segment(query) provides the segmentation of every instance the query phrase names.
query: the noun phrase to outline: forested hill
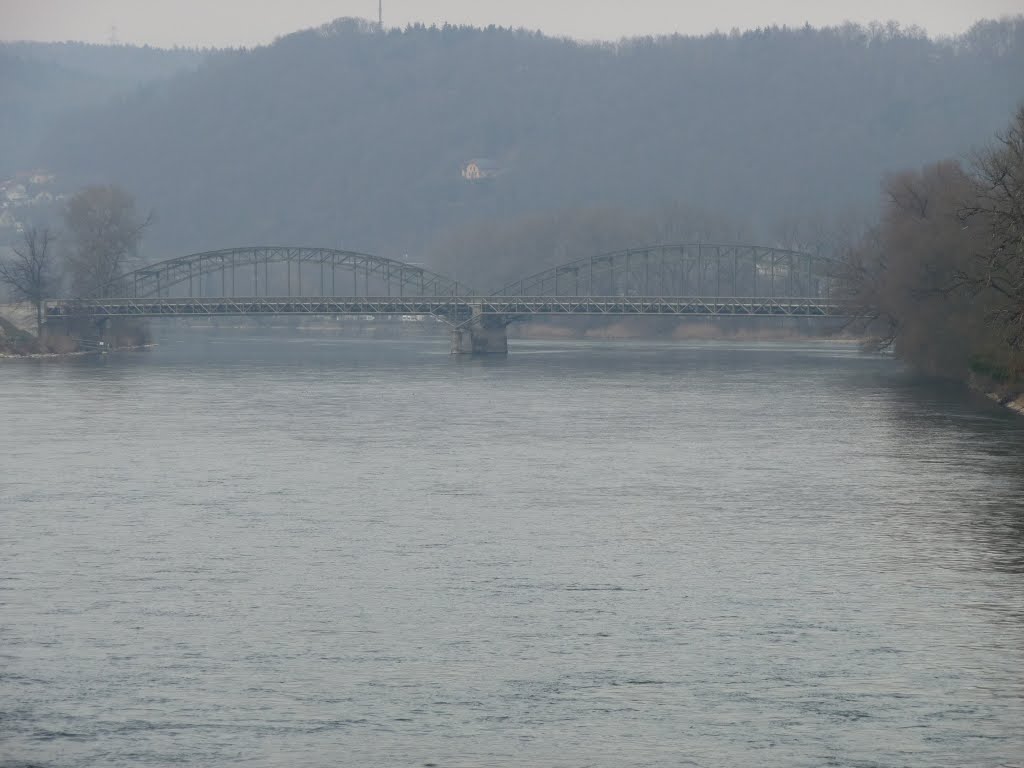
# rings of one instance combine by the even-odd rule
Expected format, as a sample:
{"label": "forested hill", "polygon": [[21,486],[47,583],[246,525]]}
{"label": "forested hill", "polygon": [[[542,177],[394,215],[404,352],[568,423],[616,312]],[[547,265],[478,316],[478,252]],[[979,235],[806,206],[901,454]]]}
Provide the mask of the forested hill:
{"label": "forested hill", "polygon": [[[1004,126],[1024,93],[1024,18],[979,24],[958,40],[937,41],[892,27],[772,29],[739,34],[630,40],[617,44],[585,44],[521,31],[448,27],[381,31],[350,19],[288,36],[265,48],[211,54],[199,68],[63,122],[48,136],[37,163],[77,180],[120,182],[159,217],[147,239],[150,258],[228,245],[267,242],[342,246],[415,256],[487,219],[507,221],[543,211],[576,208],[652,209],[674,200],[740,223],[747,232],[767,232],[781,219],[836,212],[850,205],[874,206],[883,172],[969,151]],[[481,157],[494,177],[471,183],[460,176],[466,162]]]}
{"label": "forested hill", "polygon": [[46,132],[65,119],[67,113],[89,106],[104,104],[146,82],[168,77],[197,65],[206,53],[193,50],[166,50],[144,47],[74,43],[0,42],[0,178],[28,169],[37,159],[39,138]]}

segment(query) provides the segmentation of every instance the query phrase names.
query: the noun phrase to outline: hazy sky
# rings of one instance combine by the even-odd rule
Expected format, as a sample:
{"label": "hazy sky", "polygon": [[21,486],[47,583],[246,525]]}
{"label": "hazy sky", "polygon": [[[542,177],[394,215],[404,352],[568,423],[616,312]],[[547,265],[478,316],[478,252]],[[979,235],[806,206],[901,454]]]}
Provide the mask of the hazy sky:
{"label": "hazy sky", "polygon": [[[801,25],[806,22],[816,26],[850,21],[896,20],[905,25],[918,24],[934,35],[961,32],[979,18],[1024,12],[1024,0],[767,0],[429,0],[384,0],[385,25],[404,25],[410,21],[492,24],[540,29],[548,33],[586,39],[612,39],[639,34],[694,33],[777,24]],[[320,24],[341,16],[377,17],[377,0],[0,0],[0,39],[116,41],[163,46],[239,46],[268,42],[278,35]]]}

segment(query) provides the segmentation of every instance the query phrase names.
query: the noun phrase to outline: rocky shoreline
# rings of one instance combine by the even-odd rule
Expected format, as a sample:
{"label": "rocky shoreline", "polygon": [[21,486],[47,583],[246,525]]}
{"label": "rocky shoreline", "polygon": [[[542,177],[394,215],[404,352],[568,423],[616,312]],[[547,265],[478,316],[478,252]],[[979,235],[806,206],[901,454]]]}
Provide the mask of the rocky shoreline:
{"label": "rocky shoreline", "polygon": [[1020,415],[1024,415],[1024,393],[1015,388],[1011,389],[1007,385],[973,372],[968,378],[966,382],[968,389],[979,394],[1001,406]]}
{"label": "rocky shoreline", "polygon": [[1024,415],[1024,394],[1019,393],[1007,395],[1000,394],[995,392],[985,392],[985,396],[999,405],[1012,411],[1020,415]]}

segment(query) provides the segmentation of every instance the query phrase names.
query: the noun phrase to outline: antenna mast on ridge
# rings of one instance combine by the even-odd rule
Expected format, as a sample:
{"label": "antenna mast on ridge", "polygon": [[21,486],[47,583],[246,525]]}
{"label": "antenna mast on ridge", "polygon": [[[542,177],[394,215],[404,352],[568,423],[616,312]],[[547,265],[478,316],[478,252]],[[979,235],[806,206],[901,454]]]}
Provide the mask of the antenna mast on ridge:
{"label": "antenna mast on ridge", "polygon": [[378,0],[378,21],[379,29],[383,31],[382,3],[382,0]]}

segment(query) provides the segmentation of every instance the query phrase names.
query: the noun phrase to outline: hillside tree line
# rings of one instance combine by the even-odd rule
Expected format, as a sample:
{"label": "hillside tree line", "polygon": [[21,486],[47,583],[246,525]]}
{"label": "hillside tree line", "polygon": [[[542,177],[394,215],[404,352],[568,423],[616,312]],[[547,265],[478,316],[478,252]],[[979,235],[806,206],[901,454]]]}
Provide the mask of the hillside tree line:
{"label": "hillside tree line", "polygon": [[[537,248],[495,258],[487,235],[521,225],[527,232],[554,212],[614,212],[621,220],[650,218],[670,206],[707,211],[758,243],[773,244],[782,221],[826,217],[873,204],[879,176],[887,169],[963,153],[998,130],[1024,94],[1024,22],[1012,18],[980,23],[960,37],[941,41],[896,25],[778,28],[694,37],[678,36],[589,44],[519,30],[412,26],[401,31],[345,19],[253,50],[210,52],[196,67],[62,118],[41,142],[36,161],[74,184],[114,182],[132,190],[161,214],[146,238],[151,260],[239,244],[272,243],[350,248],[442,266],[444,245],[476,238],[474,259],[482,288],[561,257]],[[497,169],[493,177],[469,182],[460,175],[469,160],[481,158]],[[622,231],[636,246],[654,240],[660,232]]]}

